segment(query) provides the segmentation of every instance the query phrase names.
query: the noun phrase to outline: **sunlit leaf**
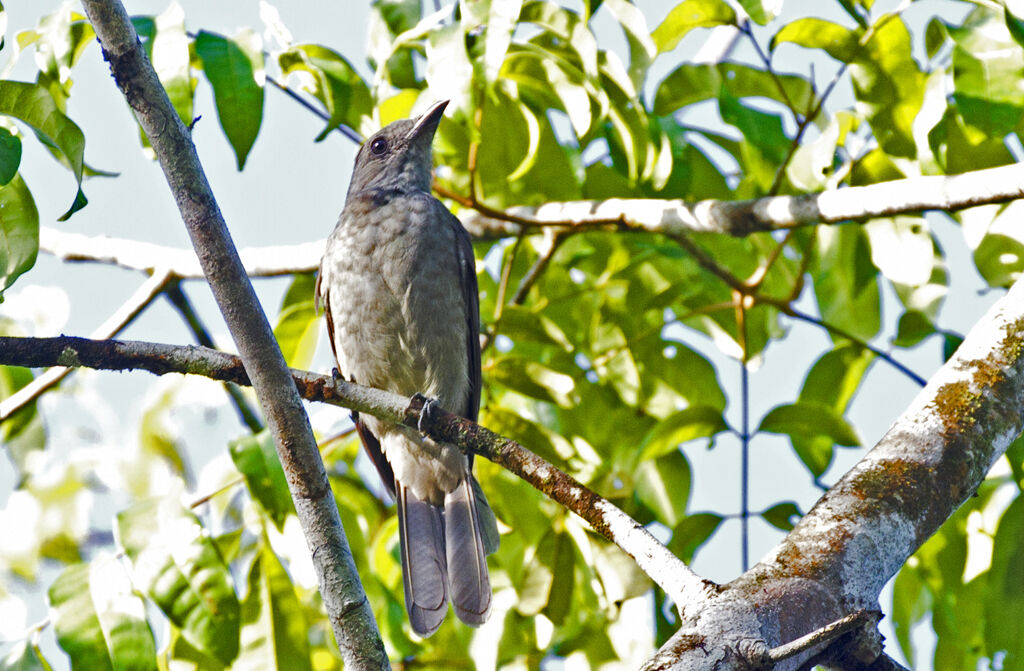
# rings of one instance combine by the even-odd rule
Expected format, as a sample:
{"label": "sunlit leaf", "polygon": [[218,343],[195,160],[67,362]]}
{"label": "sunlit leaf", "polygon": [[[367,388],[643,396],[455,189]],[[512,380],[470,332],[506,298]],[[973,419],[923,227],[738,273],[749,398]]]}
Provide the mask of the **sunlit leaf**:
{"label": "sunlit leaf", "polygon": [[313,273],[296,274],[283,299],[274,330],[274,334],[282,351],[286,362],[292,368],[307,369],[311,366],[322,328],[321,318],[314,306],[314,293],[315,277]]}
{"label": "sunlit leaf", "polygon": [[723,417],[721,410],[707,406],[693,406],[676,412],[660,423],[645,437],[641,446],[640,460],[654,459],[677,449],[682,443],[701,438],[709,438],[728,429]]}
{"label": "sunlit leaf", "polygon": [[[0,222],[0,294],[12,285],[17,278],[34,266],[39,248],[39,214],[32,196],[20,175],[16,175],[5,185],[0,187],[0,208],[3,212]],[[1,88],[4,82],[0,82]]]}
{"label": "sunlit leaf", "polygon": [[49,588],[49,600],[54,613],[54,625],[61,648],[67,653],[74,671],[101,671],[108,669],[157,670],[154,636],[145,617],[145,604],[133,591],[126,569],[118,560],[111,558],[99,558],[88,564],[76,564],[65,569]]}
{"label": "sunlit leaf", "polygon": [[61,222],[86,205],[87,201],[81,189],[83,175],[85,138],[78,126],[60,111],[51,94],[42,86],[9,80],[0,80],[0,114],[11,116],[29,125],[41,141],[58,151],[57,155],[73,173],[79,186],[72,207],[60,217]]}
{"label": "sunlit leaf", "polygon": [[250,435],[231,442],[229,446],[231,457],[236,467],[246,480],[246,484],[252,496],[257,500],[279,529],[283,527],[286,516],[294,510],[283,469],[278,458],[273,438],[266,430],[255,436]]}
{"label": "sunlit leaf", "polygon": [[575,383],[572,377],[556,371],[538,362],[524,358],[508,356],[500,358],[489,372],[488,379],[530,397],[552,402],[563,407],[571,406]]}
{"label": "sunlit leaf", "polygon": [[238,655],[239,646],[240,607],[233,588],[228,567],[195,516],[179,507],[175,500],[170,499],[143,501],[117,515],[116,531],[119,542],[132,562],[136,583],[156,604],[192,645],[226,664]]}
{"label": "sunlit leaf", "polygon": [[241,647],[238,658],[232,668],[253,668],[304,671],[312,669],[305,612],[297,596],[291,580],[273,551],[266,544],[249,571],[247,596],[241,607]]}
{"label": "sunlit leaf", "polygon": [[844,446],[858,446],[860,441],[852,426],[837,412],[831,407],[824,404],[803,401],[794,404],[777,406],[767,413],[761,422],[758,431],[764,431],[808,438],[820,436],[827,437],[836,444]]}
{"label": "sunlit leaf", "polygon": [[370,129],[368,124],[372,111],[372,105],[369,87],[346,59],[334,51],[320,45],[305,44],[292,47],[278,55],[278,61],[283,73],[305,72],[312,76],[306,86],[323,104],[329,116],[326,126],[317,137],[315,141],[322,141],[329,132],[343,124],[361,134],[366,134]]}
{"label": "sunlit leaf", "polygon": [[651,36],[661,52],[671,51],[687,33],[695,28],[731,24],[736,22],[736,13],[724,0],[683,0],[672,9],[661,24],[653,32]]}
{"label": "sunlit leaf", "polygon": [[858,37],[857,33],[839,24],[815,17],[807,17],[798,19],[783,26],[771,40],[770,49],[774,51],[781,43],[791,42],[807,48],[821,49],[840,62],[847,63],[852,60],[858,50]]}

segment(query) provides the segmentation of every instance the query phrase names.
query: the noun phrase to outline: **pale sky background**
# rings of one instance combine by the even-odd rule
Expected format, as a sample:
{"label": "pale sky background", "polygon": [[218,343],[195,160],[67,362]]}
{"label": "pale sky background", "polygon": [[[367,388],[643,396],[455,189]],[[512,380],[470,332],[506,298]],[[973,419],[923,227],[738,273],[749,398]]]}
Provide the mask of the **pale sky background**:
{"label": "pale sky background", "polygon": [[[192,133],[218,202],[239,247],[320,241],[330,232],[344,201],[355,145],[336,132],[316,145],[312,143],[324,124],[274,89],[267,88],[263,126],[243,172],[236,171],[234,156],[218,124],[208,82],[200,76],[194,114],[203,116]],[[188,247],[188,238],[158,166],[142,156],[133,117],[114,85],[96,44],[88,49],[73,74],[75,84],[68,111],[87,137],[86,159],[93,167],[122,173],[117,179],[91,179],[83,186],[91,203],[65,223],[56,222],[74,195],[74,180],[31,138],[26,138],[22,172],[36,199],[42,224],[71,232],[139,239],[176,247]],[[55,461],[64,450],[90,446],[118,450],[118,443],[135,440],[139,414],[167,384],[147,374],[84,373],[74,377],[88,392],[89,411],[48,399],[45,403]],[[56,286],[67,295],[67,319],[36,335],[86,335],[114,311],[144,280],[141,274],[95,264],[64,264],[42,253],[36,267],[17,282],[0,314],[19,309],[18,295],[33,285]],[[297,43],[321,43],[342,53],[368,78],[364,56],[369,2],[304,2],[285,0],[274,3]],[[822,329],[783,320],[792,333],[785,342],[771,346],[761,368],[751,375],[751,428],[774,405],[796,399],[807,365],[831,347]],[[785,500],[796,500],[805,512],[820,495],[785,438],[760,435],[751,443],[752,511]],[[954,283],[938,324],[963,333],[1001,293],[986,290],[973,266],[958,227],[942,216],[928,216],[947,257]],[[695,474],[691,510],[736,513],[739,506],[739,444],[726,435],[709,451],[703,443],[684,448]],[[848,415],[867,447],[874,444],[918,391],[917,386],[881,361],[875,361]],[[196,472],[210,459],[226,455],[226,442],[244,433],[231,408],[224,404],[211,413],[198,404],[178,415]],[[232,35],[242,26],[261,30],[257,1],[184,0],[187,29],[205,29]],[[739,522],[729,520],[697,556],[692,567],[702,575],[721,583],[739,575]],[[193,339],[167,301],[161,300],[121,334],[122,338],[184,344]],[[706,338],[687,331],[685,342],[713,360],[729,400],[729,422],[739,427],[739,364],[717,353]],[[53,0],[7,0],[7,46],[0,53],[0,65],[9,59],[13,35],[36,24],[40,16],[61,4]],[[919,51],[923,26],[935,12],[957,18],[966,10],[961,3],[932,0],[915,3],[905,14]],[[193,280],[185,288],[223,348],[234,349],[205,285]],[[927,379],[941,363],[941,343],[934,336],[912,351],[896,351],[899,360]],[[683,58],[693,54],[706,33],[695,30],[672,55],[662,56],[647,85],[650,90]],[[756,518],[751,523],[751,560],[755,562],[784,536]],[[843,21],[834,2],[787,2],[784,16],[815,15]],[[273,321],[287,280],[263,280],[254,283]],[[775,64],[780,71],[808,72],[807,51],[781,48]],[[832,484],[864,454],[862,450],[840,450],[824,481]],[[337,408],[313,407],[314,424],[323,431],[346,420],[347,413]],[[599,39],[625,52],[624,40],[606,12],[597,24]],[[676,2],[639,0],[652,30]],[[41,593],[14,586],[30,602],[29,624],[46,617]],[[14,477],[5,456],[0,458],[0,508],[5,507]],[[156,14],[168,8],[166,0],[126,2],[131,14]],[[883,321],[894,323],[901,307],[888,287],[883,296]],[[834,63],[815,59],[813,72],[821,85],[836,71]],[[326,342],[322,342],[313,368],[326,373],[333,366]],[[112,501],[90,513],[109,529]],[[847,83],[837,89],[834,104],[845,105],[853,98]],[[11,76],[17,80],[34,76],[29,62],[22,62]],[[742,41],[733,58],[750,61],[752,52]],[[800,302],[805,311],[816,313],[808,291]],[[873,342],[884,349],[893,334],[890,330]],[[890,611],[890,597],[883,593],[882,610]],[[896,2],[877,2],[877,13]],[[894,641],[888,652],[899,657]],[[930,662],[930,651],[917,657]],[[41,581],[48,586],[55,572]],[[0,529],[0,539],[13,530]]]}

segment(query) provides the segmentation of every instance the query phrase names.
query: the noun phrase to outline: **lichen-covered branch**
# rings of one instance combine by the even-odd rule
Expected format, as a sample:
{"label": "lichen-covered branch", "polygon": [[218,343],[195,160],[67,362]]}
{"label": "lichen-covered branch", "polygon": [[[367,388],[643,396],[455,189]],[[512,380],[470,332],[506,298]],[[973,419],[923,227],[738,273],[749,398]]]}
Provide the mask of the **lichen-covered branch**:
{"label": "lichen-covered branch", "polygon": [[[756,566],[720,590],[698,620],[687,620],[647,667],[653,669],[741,669],[748,660],[738,653],[741,641],[762,640],[771,648],[783,644],[854,611],[877,609],[880,589],[957,508],[977,490],[994,462],[1020,433],[1024,420],[1024,282],[1018,281],[970,332],[954,356],[934,376],[879,443],[818,502],[785,539]],[[858,638],[858,668],[897,668],[892,661],[879,656],[877,664],[859,658],[881,648]],[[774,669],[798,669],[809,660],[810,651],[780,660]],[[721,640],[716,656],[707,654],[705,640]],[[714,668],[709,659],[723,662]]]}
{"label": "lichen-covered branch", "polygon": [[[291,370],[292,379],[301,396],[307,400],[327,402],[415,428],[421,427],[433,438],[455,444],[465,451],[479,454],[503,466],[584,519],[598,532],[616,544],[637,561],[640,568],[671,597],[683,611],[699,609],[714,586],[698,577],[642,526],[615,506],[519,444],[449,412],[437,410],[421,421],[422,399],[407,397],[310,372]],[[155,374],[186,373],[241,385],[250,385],[249,379],[238,356],[203,347],[109,340],[102,341],[71,337],[41,338],[0,337],[0,364],[31,367],[78,366],[107,370],[146,370]]]}

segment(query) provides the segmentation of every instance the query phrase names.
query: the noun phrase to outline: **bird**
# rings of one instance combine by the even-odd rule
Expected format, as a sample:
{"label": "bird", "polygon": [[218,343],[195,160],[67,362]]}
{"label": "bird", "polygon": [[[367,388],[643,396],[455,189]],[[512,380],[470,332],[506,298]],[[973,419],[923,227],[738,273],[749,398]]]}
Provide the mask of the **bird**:
{"label": "bird", "polygon": [[[433,138],[449,101],[439,101],[417,118],[394,121],[367,139],[357,152],[343,210],[327,241],[316,284],[316,303],[322,306],[339,375],[353,382],[408,396],[421,394],[429,399],[426,410],[437,404],[471,421],[478,419],[481,385],[479,306],[474,256],[470,236],[460,222],[431,192]],[[472,471],[472,461],[455,446],[432,440],[411,428],[353,412],[355,428],[384,485],[397,505],[405,603],[412,630],[424,638],[434,633],[445,619],[450,601],[459,620],[477,627],[488,619],[492,595],[486,557],[498,548],[497,521]]]}

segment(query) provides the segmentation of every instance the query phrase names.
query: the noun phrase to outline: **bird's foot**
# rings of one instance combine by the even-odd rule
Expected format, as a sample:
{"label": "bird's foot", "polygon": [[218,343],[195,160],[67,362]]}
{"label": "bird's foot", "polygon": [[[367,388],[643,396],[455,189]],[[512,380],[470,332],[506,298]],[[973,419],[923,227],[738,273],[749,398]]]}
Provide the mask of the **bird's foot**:
{"label": "bird's foot", "polygon": [[418,392],[413,395],[412,399],[422,403],[419,417],[417,427],[421,432],[426,433],[426,427],[436,419],[438,413],[441,409],[439,401],[434,398],[429,398]]}
{"label": "bird's foot", "polygon": [[343,379],[337,367],[333,367],[331,371],[331,376],[335,381],[339,380],[343,380]]}

